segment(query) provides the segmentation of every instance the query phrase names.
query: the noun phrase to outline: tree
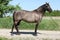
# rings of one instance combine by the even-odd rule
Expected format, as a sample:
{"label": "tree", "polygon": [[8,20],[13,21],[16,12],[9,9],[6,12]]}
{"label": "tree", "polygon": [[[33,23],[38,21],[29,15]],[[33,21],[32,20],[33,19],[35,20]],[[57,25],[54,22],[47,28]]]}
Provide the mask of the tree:
{"label": "tree", "polygon": [[13,0],[0,0],[0,17],[2,18],[4,14],[11,12],[14,10],[20,10],[21,9],[17,4],[16,7],[12,5],[9,5],[9,2]]}

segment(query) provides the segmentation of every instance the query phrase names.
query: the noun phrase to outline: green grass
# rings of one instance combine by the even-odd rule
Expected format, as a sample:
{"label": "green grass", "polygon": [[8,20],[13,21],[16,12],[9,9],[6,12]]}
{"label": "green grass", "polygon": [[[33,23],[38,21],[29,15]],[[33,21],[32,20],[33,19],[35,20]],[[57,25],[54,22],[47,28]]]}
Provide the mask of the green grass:
{"label": "green grass", "polygon": [[0,37],[0,40],[11,40],[4,37]]}
{"label": "green grass", "polygon": [[[38,29],[41,30],[60,30],[60,19],[54,19],[56,20],[50,19],[44,19],[40,22],[42,23],[39,23]],[[13,25],[13,21],[12,18],[8,17],[6,18],[0,18],[0,28],[4,28],[11,29],[12,25]],[[34,29],[35,28],[35,24],[33,23],[29,23],[22,21],[20,25],[19,24],[19,29]]]}
{"label": "green grass", "polygon": [[[0,37],[0,40],[37,40],[34,38],[29,37],[25,38],[18,38],[20,37],[14,38],[10,38]],[[41,38],[38,40],[60,40],[60,39],[55,39],[45,38]]]}

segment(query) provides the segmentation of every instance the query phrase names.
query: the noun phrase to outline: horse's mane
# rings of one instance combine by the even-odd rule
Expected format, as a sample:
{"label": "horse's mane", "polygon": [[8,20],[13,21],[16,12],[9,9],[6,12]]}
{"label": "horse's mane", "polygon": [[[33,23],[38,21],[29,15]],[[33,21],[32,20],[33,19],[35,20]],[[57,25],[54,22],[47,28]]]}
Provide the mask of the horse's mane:
{"label": "horse's mane", "polygon": [[46,4],[45,4],[41,5],[41,6],[34,10],[32,11],[37,11],[44,7]]}

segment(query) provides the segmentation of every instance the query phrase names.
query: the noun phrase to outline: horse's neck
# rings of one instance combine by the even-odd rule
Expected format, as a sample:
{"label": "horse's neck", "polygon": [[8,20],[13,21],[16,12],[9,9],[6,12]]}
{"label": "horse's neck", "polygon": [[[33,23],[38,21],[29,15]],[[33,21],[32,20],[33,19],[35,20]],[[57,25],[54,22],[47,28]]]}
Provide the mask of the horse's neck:
{"label": "horse's neck", "polygon": [[40,7],[40,8],[34,10],[32,10],[41,14],[44,14],[45,12],[44,8]]}

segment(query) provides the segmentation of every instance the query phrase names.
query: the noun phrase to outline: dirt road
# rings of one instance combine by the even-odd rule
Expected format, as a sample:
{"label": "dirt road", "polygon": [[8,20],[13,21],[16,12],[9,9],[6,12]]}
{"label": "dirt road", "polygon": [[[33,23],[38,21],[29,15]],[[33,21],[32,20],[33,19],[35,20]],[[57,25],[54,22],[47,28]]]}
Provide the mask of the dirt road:
{"label": "dirt road", "polygon": [[60,39],[60,31],[47,31],[41,30],[43,31],[39,30],[38,31],[38,35],[36,36],[32,34],[34,34],[34,30],[19,30],[20,32],[18,35],[15,31],[15,29],[13,34],[10,33],[11,30],[9,29],[0,29],[0,37],[5,37],[9,39],[20,40],[18,39],[25,40],[38,40],[49,39],[49,40],[52,39],[50,40]]}

